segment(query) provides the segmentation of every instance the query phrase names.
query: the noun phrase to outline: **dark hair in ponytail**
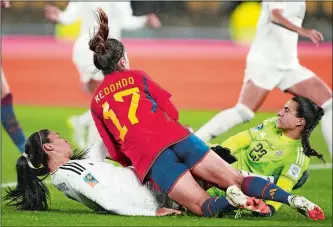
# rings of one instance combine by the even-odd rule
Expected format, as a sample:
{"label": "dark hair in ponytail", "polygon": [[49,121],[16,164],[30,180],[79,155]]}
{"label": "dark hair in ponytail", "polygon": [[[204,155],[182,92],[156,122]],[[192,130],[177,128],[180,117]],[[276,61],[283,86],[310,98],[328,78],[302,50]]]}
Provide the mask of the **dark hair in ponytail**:
{"label": "dark hair in ponytail", "polygon": [[99,26],[97,31],[94,35],[89,42],[89,49],[94,52],[93,58],[94,64],[97,69],[101,70],[104,75],[110,74],[115,71],[119,70],[118,65],[119,60],[124,56],[124,52],[125,50],[123,44],[117,40],[112,38],[108,38],[109,35],[108,18],[105,12],[100,8],[99,8],[95,14],[95,16]]}
{"label": "dark hair in ponytail", "polygon": [[305,126],[302,132],[301,139],[302,139],[303,151],[308,157],[312,156],[316,156],[324,162],[323,155],[318,153],[318,152],[311,147],[309,140],[309,138],[314,128],[317,126],[321,119],[324,114],[324,112],[322,108],[318,106],[311,100],[305,97],[299,96],[297,96],[291,99],[295,102],[296,102],[297,106],[297,117],[306,119],[305,120]]}
{"label": "dark hair in ponytail", "polygon": [[8,205],[14,206],[19,210],[36,210],[43,211],[48,209],[48,205],[47,201],[49,197],[49,192],[43,180],[49,175],[48,162],[48,155],[44,152],[43,147],[43,143],[49,143],[50,141],[47,137],[51,131],[45,129],[34,133],[27,139],[25,146],[25,151],[24,155],[20,157],[17,161],[16,165],[17,179],[17,185],[15,189],[11,189],[9,188],[6,190],[7,194],[3,199],[8,201]]}

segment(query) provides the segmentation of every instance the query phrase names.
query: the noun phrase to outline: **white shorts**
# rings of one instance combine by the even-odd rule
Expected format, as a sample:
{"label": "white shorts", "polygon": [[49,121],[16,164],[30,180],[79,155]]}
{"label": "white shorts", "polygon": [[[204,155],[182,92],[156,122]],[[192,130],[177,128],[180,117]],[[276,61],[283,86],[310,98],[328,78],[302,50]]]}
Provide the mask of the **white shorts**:
{"label": "white shorts", "polygon": [[303,81],[315,76],[315,74],[310,70],[300,65],[298,68],[288,69],[280,69],[272,66],[264,65],[256,63],[247,62],[245,72],[244,83],[250,80],[257,86],[268,90],[272,90],[277,86],[280,90],[284,91]]}
{"label": "white shorts", "polygon": [[88,83],[91,79],[98,80],[103,80],[104,78],[102,72],[95,67],[93,61],[93,51],[89,50],[88,41],[89,43],[89,37],[79,37],[75,42],[73,48],[73,54],[72,59],[78,70],[80,75],[80,80],[84,83]]}

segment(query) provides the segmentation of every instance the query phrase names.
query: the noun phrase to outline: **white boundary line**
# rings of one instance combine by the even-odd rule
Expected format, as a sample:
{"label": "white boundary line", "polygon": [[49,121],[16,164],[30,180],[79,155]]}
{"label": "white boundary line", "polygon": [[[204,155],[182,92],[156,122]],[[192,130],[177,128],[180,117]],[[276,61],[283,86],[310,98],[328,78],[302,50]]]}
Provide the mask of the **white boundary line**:
{"label": "white boundary line", "polygon": [[332,167],[332,163],[328,163],[324,164],[323,163],[321,164],[311,164],[309,167],[309,169],[315,170],[320,169],[331,169]]}
{"label": "white boundary line", "polygon": [[[16,186],[17,182],[10,182],[2,184],[1,183],[1,188],[13,187]],[[49,184],[52,182],[49,180],[45,180],[44,182],[45,184]]]}
{"label": "white boundary line", "polygon": [[[322,169],[331,169],[332,167],[332,163],[326,163],[325,165],[323,164],[314,164],[310,165],[309,169],[315,170]],[[16,186],[16,182],[10,182],[2,184],[1,183],[1,188],[13,187]],[[46,180],[45,182],[46,184],[50,184],[51,182],[50,180]]]}

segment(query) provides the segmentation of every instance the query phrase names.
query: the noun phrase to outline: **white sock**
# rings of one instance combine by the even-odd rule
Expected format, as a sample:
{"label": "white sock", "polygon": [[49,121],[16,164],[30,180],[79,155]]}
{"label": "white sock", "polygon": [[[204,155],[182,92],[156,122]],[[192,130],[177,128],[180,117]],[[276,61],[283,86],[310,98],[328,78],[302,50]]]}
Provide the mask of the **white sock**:
{"label": "white sock", "polygon": [[86,140],[86,142],[87,148],[91,148],[96,142],[100,137],[100,135],[95,125],[93,118],[91,117],[88,123],[87,142]]}
{"label": "white sock", "polygon": [[252,119],[255,115],[255,113],[250,109],[246,106],[240,103],[238,103],[235,107],[226,110],[219,113],[203,126],[194,134],[206,142],[207,142],[213,138],[225,132],[231,128],[241,123],[243,123],[247,121]]}
{"label": "white sock", "polygon": [[239,124],[244,122],[244,119],[236,108],[232,108],[221,112],[216,115],[204,125],[197,131],[196,130],[195,135],[199,137],[201,139],[206,142],[210,141],[213,138],[225,132],[231,128]]}
{"label": "white sock", "polygon": [[329,150],[331,156],[332,158],[332,99],[330,99],[323,104],[322,107],[324,110],[324,115],[322,118],[322,125],[321,123],[322,128],[322,132]]}

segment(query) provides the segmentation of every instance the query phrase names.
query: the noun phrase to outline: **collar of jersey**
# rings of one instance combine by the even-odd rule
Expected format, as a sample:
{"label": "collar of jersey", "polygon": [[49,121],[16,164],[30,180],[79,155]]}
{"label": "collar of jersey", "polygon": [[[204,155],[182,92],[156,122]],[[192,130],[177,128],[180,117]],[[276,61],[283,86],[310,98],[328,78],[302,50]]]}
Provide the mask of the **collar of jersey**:
{"label": "collar of jersey", "polygon": [[289,143],[293,143],[297,145],[301,144],[301,140],[299,139],[293,139],[289,137],[288,137],[282,132],[281,131],[281,136],[280,138],[281,140]]}

